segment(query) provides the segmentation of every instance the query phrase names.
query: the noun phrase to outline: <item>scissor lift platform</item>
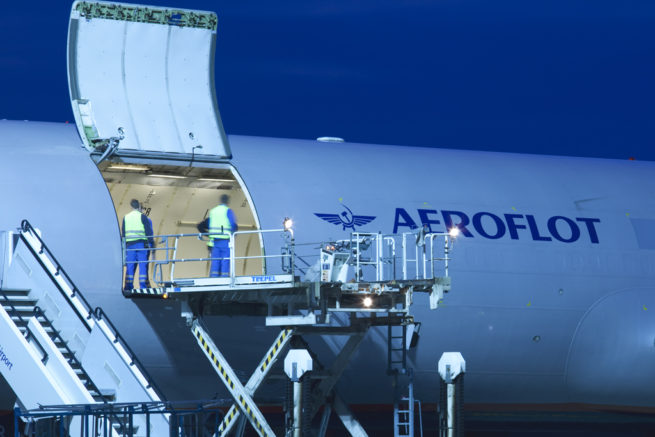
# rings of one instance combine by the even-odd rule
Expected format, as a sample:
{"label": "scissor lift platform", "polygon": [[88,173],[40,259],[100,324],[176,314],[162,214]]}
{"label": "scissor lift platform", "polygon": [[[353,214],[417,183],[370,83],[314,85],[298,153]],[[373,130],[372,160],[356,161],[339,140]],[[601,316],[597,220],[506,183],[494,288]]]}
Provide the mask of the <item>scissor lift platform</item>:
{"label": "scissor lift platform", "polygon": [[[314,275],[306,274],[302,278],[296,275],[293,237],[285,239],[289,243],[282,251],[283,274],[271,274],[235,276],[234,271],[235,256],[230,257],[230,277],[212,278],[171,278],[167,281],[159,281],[159,287],[123,291],[126,297],[172,299],[181,301],[181,310],[198,344],[236,402],[221,425],[218,435],[227,435],[241,413],[260,436],[272,436],[273,432],[252,397],[284,350],[290,343],[312,352],[302,336],[308,335],[349,336],[347,341],[330,367],[325,369],[313,353],[317,374],[309,377],[311,405],[307,407],[309,421],[320,412],[320,405],[325,405],[318,436],[324,435],[333,408],[351,436],[367,436],[335,389],[335,384],[370,328],[377,326],[388,326],[389,370],[406,372],[406,349],[409,345],[407,332],[417,326],[410,312],[415,292],[429,293],[431,309],[437,308],[450,286],[448,271],[448,252],[453,242],[447,234],[432,234],[445,237],[444,253],[440,258],[433,255],[433,237],[423,234],[422,239],[429,242],[429,250],[418,242],[413,251],[414,259],[407,255],[407,235],[402,235],[402,274],[396,279],[396,246],[389,235],[353,233],[350,240],[322,245]],[[253,315],[266,317],[266,325],[281,327],[280,333],[247,383],[240,382],[201,321],[203,317],[218,315]],[[205,261],[209,259],[180,260],[174,255],[168,262]],[[365,247],[373,248],[374,255],[363,258]],[[436,274],[435,261],[444,261],[444,267]],[[347,278],[348,267],[354,267],[354,277]],[[230,240],[231,255],[235,253],[233,236]],[[409,267],[415,266],[415,274],[409,275]],[[392,344],[392,339],[401,339],[400,344]]]}
{"label": "scissor lift platform", "polygon": [[215,278],[196,278],[180,279],[165,282],[159,287],[139,289],[124,290],[124,296],[129,297],[158,296],[169,295],[175,293],[194,293],[215,292],[235,290],[259,290],[282,289],[293,288],[298,280],[293,275],[285,274],[283,275],[256,275]]}
{"label": "scissor lift platform", "polygon": [[429,293],[436,308],[443,296],[450,288],[450,277],[440,277],[429,279],[369,282],[307,282],[291,275],[272,275],[268,276],[247,276],[231,278],[202,278],[183,280],[163,287],[128,290],[124,292],[126,297],[135,298],[159,298],[180,300],[188,304],[195,315],[249,314],[270,315],[290,315],[289,312],[320,310],[323,316],[331,312],[404,313],[408,314],[414,292]]}

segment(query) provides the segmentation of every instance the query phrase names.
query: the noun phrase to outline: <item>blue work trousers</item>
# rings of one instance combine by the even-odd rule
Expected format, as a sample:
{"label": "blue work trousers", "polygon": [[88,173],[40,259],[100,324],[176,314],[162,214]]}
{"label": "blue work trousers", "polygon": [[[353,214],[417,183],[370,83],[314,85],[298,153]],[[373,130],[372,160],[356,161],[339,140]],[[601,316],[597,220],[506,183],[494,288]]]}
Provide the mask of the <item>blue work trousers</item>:
{"label": "blue work trousers", "polygon": [[137,265],[139,266],[139,280],[140,288],[148,288],[148,264],[147,262],[149,249],[146,249],[145,241],[141,241],[128,242],[126,245],[126,274],[125,289],[132,289]]}
{"label": "blue work trousers", "polygon": [[[229,239],[213,239],[213,246],[211,252],[211,258],[210,277],[228,277],[230,272],[230,267],[229,260],[230,254],[229,243]],[[217,258],[223,258],[221,259],[215,259]]]}

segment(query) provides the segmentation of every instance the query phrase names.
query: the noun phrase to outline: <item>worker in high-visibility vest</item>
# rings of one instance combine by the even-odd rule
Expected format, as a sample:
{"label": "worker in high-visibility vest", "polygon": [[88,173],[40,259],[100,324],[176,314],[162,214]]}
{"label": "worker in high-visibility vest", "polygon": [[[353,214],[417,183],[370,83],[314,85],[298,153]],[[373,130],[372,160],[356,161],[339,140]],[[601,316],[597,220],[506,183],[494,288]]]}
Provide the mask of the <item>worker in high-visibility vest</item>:
{"label": "worker in high-visibility vest", "polygon": [[149,248],[154,248],[154,242],[152,224],[151,220],[147,216],[141,212],[141,206],[138,200],[132,199],[130,203],[133,210],[123,218],[122,231],[122,235],[125,241],[126,251],[126,275],[124,289],[131,290],[133,286],[137,263],[139,268],[139,282],[140,288],[148,288],[148,262]]}
{"label": "worker in high-visibility vest", "polygon": [[235,213],[228,206],[230,198],[226,193],[220,196],[220,204],[209,211],[209,216],[202,222],[197,225],[198,230],[203,233],[209,233],[209,238],[208,245],[210,249],[211,264],[210,269],[210,277],[229,277],[230,269],[229,259],[230,257],[229,240],[231,235],[238,230]]}

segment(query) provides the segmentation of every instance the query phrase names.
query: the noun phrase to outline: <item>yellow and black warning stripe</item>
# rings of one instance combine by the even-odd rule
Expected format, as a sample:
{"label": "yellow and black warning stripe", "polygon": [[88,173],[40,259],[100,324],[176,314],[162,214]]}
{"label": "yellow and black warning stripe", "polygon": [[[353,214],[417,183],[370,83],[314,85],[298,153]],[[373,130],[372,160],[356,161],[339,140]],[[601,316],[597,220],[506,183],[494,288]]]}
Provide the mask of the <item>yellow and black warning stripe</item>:
{"label": "yellow and black warning stripe", "polygon": [[219,437],[226,430],[228,425],[234,420],[238,413],[237,409],[238,408],[233,405],[232,405],[229,410],[228,412],[224,417],[218,429]]}
{"label": "yellow and black warning stripe", "polygon": [[[288,337],[292,336],[294,331],[291,329],[283,329],[275,343],[263,361],[260,367],[260,372],[265,372],[267,368],[273,361],[285,343]],[[230,424],[238,415],[237,408],[233,404],[224,417],[218,429],[220,436],[227,429]]]}
{"label": "yellow and black warning stripe", "polygon": [[242,394],[234,393],[235,389],[235,384],[234,382],[227,373],[226,370],[219,361],[208,342],[204,339],[200,331],[196,328],[194,333],[203,348],[207,353],[211,360],[214,364],[219,374],[230,388],[240,404],[259,434],[265,437],[269,437],[246,399]]}
{"label": "yellow and black warning stripe", "polygon": [[282,346],[285,339],[293,333],[293,329],[284,329],[281,333],[276,342],[267,356],[260,368],[261,371],[265,371],[269,364],[272,362],[278,351]]}
{"label": "yellow and black warning stripe", "polygon": [[150,296],[162,296],[166,293],[166,289],[162,287],[158,287],[154,288],[148,288],[128,289],[124,290],[124,294],[131,296],[147,295]]}

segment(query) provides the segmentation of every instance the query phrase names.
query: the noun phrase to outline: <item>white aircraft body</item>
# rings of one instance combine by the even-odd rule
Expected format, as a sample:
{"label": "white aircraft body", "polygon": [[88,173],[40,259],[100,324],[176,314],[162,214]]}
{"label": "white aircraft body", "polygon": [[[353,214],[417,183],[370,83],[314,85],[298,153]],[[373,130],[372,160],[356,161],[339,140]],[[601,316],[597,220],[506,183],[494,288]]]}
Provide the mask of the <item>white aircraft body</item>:
{"label": "white aircraft body", "polygon": [[[421,339],[410,361],[416,372],[417,399],[434,400],[437,392],[437,362],[443,351],[460,350],[467,362],[467,403],[602,404],[617,406],[651,406],[654,398],[647,382],[654,374],[655,296],[652,283],[655,265],[654,210],[647,200],[654,188],[653,163],[420,148],[258,138],[230,136],[235,156],[231,163],[246,183],[261,229],[278,228],[284,216],[294,218],[297,242],[346,239],[351,229],[322,220],[316,214],[351,212],[376,218],[356,230],[402,232],[424,222],[440,232],[452,222],[462,230],[450,263],[453,288],[439,309],[430,311],[425,300],[414,303],[415,318],[422,323]],[[131,301],[122,296],[121,238],[114,204],[101,175],[80,143],[73,126],[44,123],[3,121],[0,125],[3,153],[0,176],[3,193],[2,229],[13,230],[25,218],[41,230],[43,237],[92,304],[104,308],[170,398],[203,398],[219,391],[220,383],[198,353],[175,304],[158,301]],[[263,327],[263,318],[220,317],[211,321],[216,340],[237,358],[238,368],[247,375],[277,330]],[[359,403],[376,403],[385,398],[372,388],[385,387],[386,344],[381,336],[368,339],[341,382],[345,397]],[[209,188],[193,188],[211,193],[196,206],[183,203],[184,194],[160,199],[179,215],[196,208],[201,214],[187,218],[200,221],[219,191]],[[155,229],[167,226],[164,211],[157,213],[158,193],[151,203]],[[126,187],[131,192],[172,188],[156,184]],[[248,205],[233,205],[238,218],[245,217]],[[265,248],[273,254],[280,247]]]}
{"label": "white aircraft body", "polygon": [[[466,360],[466,402],[473,404],[530,404],[547,408],[567,408],[574,404],[645,408],[655,404],[651,382],[655,377],[655,190],[655,164],[644,162],[265,138],[224,135],[217,110],[211,74],[190,82],[187,75],[154,74],[158,67],[155,55],[145,61],[129,38],[142,42],[144,35],[128,21],[118,48],[93,34],[110,35],[113,22],[77,9],[73,4],[69,49],[69,73],[77,131],[73,125],[14,121],[0,121],[2,209],[0,231],[15,230],[25,218],[35,227],[90,303],[105,310],[169,399],[200,399],[223,393],[221,383],[195,344],[174,300],[129,300],[122,296],[123,264],[119,224],[133,197],[142,202],[158,235],[192,233],[222,193],[228,193],[241,229],[276,229],[285,217],[293,218],[296,242],[327,242],[348,238],[351,230],[397,234],[427,226],[435,233],[458,227],[461,233],[456,241],[450,266],[453,287],[437,310],[429,310],[426,296],[417,296],[411,312],[422,325],[418,346],[410,351],[409,364],[415,371],[416,398],[434,404],[438,394],[437,362],[444,351],[460,351]],[[387,343],[380,328],[370,332],[337,386],[345,399],[355,404],[392,404],[392,390],[386,371]],[[264,317],[215,316],[207,319],[213,335],[241,376],[248,376],[279,330],[264,326]],[[172,33],[161,52],[170,54],[186,37],[210,43],[199,45],[205,73],[213,71],[214,28],[208,36],[195,28],[190,37],[171,24],[154,24],[145,31],[156,47],[159,28]],[[281,240],[252,238],[244,253],[280,253]],[[184,93],[210,97],[196,100],[211,114],[205,119],[191,118],[197,102]],[[311,344],[331,356],[340,345],[317,337]],[[188,244],[185,256],[207,256],[203,241]],[[261,265],[242,263],[237,274],[261,274]],[[170,80],[198,84],[183,92],[171,91]],[[102,40],[105,63],[99,67],[92,54]],[[107,72],[116,55],[124,58],[123,71]],[[112,136],[120,145],[98,165],[93,160],[113,146]],[[200,275],[205,265],[180,269],[180,275]],[[160,82],[170,92],[162,97],[153,91]],[[317,244],[300,255],[317,256]],[[174,71],[170,64],[160,66],[166,72]],[[103,82],[92,79],[103,73]]]}

